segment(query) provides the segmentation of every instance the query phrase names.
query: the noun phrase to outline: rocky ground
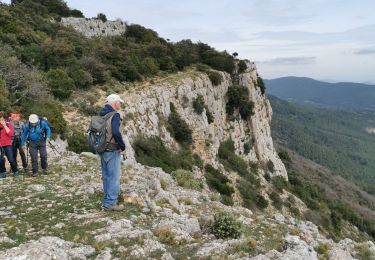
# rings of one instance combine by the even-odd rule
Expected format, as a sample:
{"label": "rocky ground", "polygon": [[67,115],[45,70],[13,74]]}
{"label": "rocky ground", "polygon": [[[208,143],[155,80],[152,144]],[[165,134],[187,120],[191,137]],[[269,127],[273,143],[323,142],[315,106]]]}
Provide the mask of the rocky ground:
{"label": "rocky ground", "polygon": [[[352,259],[356,258],[369,259],[375,254],[375,246],[372,242],[356,243],[349,239],[336,243],[323,237],[314,224],[287,217],[279,213],[267,214],[253,213],[249,210],[241,207],[229,207],[220,203],[215,195],[205,191],[201,192],[180,188],[172,177],[158,168],[151,168],[133,162],[124,164],[121,188],[123,193],[121,198],[127,209],[122,212],[106,212],[101,209],[101,199],[102,195],[99,159],[90,154],[65,153],[63,157],[51,159],[51,167],[48,176],[41,176],[34,178],[27,176],[18,180],[9,177],[0,181],[1,190],[0,211],[0,259],[319,259]],[[212,235],[209,228],[215,214],[222,211],[227,211],[237,216],[242,223],[242,236],[237,239],[221,240]]]}

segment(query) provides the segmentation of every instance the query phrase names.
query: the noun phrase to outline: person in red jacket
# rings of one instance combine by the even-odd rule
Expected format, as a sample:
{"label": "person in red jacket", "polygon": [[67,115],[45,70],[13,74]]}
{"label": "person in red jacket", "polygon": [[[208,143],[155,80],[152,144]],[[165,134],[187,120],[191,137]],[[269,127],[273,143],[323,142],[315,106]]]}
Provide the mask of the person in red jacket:
{"label": "person in red jacket", "polygon": [[0,146],[2,151],[0,159],[0,175],[1,179],[6,177],[6,172],[4,155],[6,156],[11,166],[14,178],[19,176],[18,172],[18,168],[16,160],[15,160],[13,152],[12,139],[14,132],[14,130],[11,121],[7,120],[4,112],[0,112]]}

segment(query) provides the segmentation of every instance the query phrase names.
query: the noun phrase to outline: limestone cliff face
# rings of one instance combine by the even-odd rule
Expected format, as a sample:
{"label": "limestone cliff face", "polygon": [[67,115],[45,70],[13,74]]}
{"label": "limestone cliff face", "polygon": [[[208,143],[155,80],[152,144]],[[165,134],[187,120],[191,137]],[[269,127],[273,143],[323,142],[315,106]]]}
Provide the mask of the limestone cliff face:
{"label": "limestone cliff face", "polygon": [[[172,76],[167,80],[139,88],[127,91],[123,96],[127,104],[125,120],[125,131],[130,144],[140,135],[149,137],[154,135],[158,136],[170,147],[177,150],[178,145],[168,132],[166,122],[171,110],[171,102],[175,106],[178,113],[188,124],[193,131],[193,152],[197,153],[207,163],[218,165],[217,154],[221,142],[232,139],[235,145],[236,153],[249,162],[255,162],[262,166],[266,165],[270,159],[274,165],[274,171],[269,175],[280,175],[287,178],[287,173],[274,148],[270,130],[270,125],[272,114],[272,110],[269,102],[256,86],[257,72],[254,64],[248,61],[248,69],[243,73],[239,75],[239,82],[248,88],[251,100],[254,104],[254,115],[248,120],[237,119],[231,122],[226,116],[226,95],[228,88],[233,84],[230,74],[222,73],[224,81],[219,85],[214,87],[206,74],[197,72],[191,72]],[[205,111],[200,116],[194,112],[192,102],[198,95],[202,95],[207,106],[214,118],[214,122],[209,125]],[[244,154],[244,145],[247,141],[254,145],[249,154]],[[129,149],[129,156],[132,157],[133,152]]]}
{"label": "limestone cliff face", "polygon": [[119,20],[115,21],[109,21],[103,22],[102,20],[93,18],[92,19],[86,18],[66,17],[62,17],[61,24],[65,26],[70,26],[74,28],[74,29],[82,34],[87,37],[95,37],[114,36],[124,34],[126,30],[126,25],[123,21]]}

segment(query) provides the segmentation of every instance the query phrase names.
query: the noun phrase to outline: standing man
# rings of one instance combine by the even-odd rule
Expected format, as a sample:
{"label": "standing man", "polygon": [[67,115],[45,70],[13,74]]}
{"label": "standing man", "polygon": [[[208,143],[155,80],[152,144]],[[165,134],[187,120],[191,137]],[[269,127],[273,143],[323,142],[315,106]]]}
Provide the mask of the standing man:
{"label": "standing man", "polygon": [[6,120],[7,117],[6,117],[4,112],[0,112],[0,146],[4,154],[2,154],[1,158],[0,159],[0,177],[5,179],[6,175],[5,160],[4,155],[5,154],[11,166],[14,178],[19,176],[18,170],[17,163],[13,155],[12,139],[14,132],[12,124],[9,120]]}
{"label": "standing man", "polygon": [[107,103],[101,111],[99,116],[105,117],[109,112],[113,114],[106,119],[106,139],[107,147],[105,151],[100,154],[101,162],[104,197],[103,198],[103,209],[109,211],[119,211],[124,209],[124,205],[117,205],[117,202],[120,189],[121,155],[125,149],[125,144],[122,137],[120,129],[122,120],[118,111],[120,111],[121,107],[124,102],[118,94],[111,94],[106,99]]}
{"label": "standing man", "polygon": [[21,145],[24,150],[26,141],[30,142],[29,143],[29,150],[32,163],[32,176],[37,178],[38,174],[38,153],[40,153],[42,171],[44,175],[47,175],[47,167],[48,165],[47,160],[46,141],[50,141],[51,132],[50,128],[47,123],[42,120],[39,120],[38,116],[32,113],[29,117],[29,123],[26,124],[21,138]]}
{"label": "standing man", "polygon": [[17,161],[17,155],[19,151],[19,153],[21,157],[23,169],[23,172],[26,173],[27,167],[27,162],[25,153],[21,145],[21,138],[23,131],[24,124],[21,120],[21,118],[20,114],[17,114],[11,113],[11,117],[14,130],[13,141],[13,155],[16,161]]}

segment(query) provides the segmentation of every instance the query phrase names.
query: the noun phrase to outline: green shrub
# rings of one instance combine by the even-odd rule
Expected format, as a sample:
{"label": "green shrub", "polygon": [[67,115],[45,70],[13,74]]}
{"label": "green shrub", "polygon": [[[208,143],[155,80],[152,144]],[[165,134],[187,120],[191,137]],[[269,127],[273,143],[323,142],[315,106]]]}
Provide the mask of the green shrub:
{"label": "green shrub", "polygon": [[181,169],[174,171],[171,174],[177,182],[179,186],[189,189],[191,189],[201,191],[203,187],[202,182],[201,180],[195,179],[193,173],[189,171]]}
{"label": "green shrub", "polygon": [[269,203],[268,202],[261,194],[257,194],[255,198],[255,203],[258,208],[263,209],[267,208]]}
{"label": "green shrub", "polygon": [[321,255],[326,255],[328,254],[329,246],[328,244],[324,243],[320,243],[319,245],[314,248],[317,253]]}
{"label": "green shrub", "polygon": [[92,85],[93,83],[93,78],[90,73],[82,69],[73,69],[69,74],[69,75],[73,80],[77,88],[86,88]]}
{"label": "green shrub", "polygon": [[74,87],[74,83],[73,79],[68,76],[65,71],[64,71],[60,69],[52,69],[47,72],[46,77],[46,78],[51,89],[52,94],[56,97],[60,99],[65,99],[69,98],[73,91]]}
{"label": "green shrub", "polygon": [[246,62],[244,60],[240,60],[242,61],[239,61],[238,66],[238,73],[242,73],[246,71],[247,67]]}
{"label": "green shrub", "polygon": [[43,99],[36,102],[27,102],[22,104],[22,108],[21,112],[27,115],[32,113],[36,114],[41,117],[47,117],[51,127],[52,134],[60,134],[65,133],[67,127],[67,123],[64,118],[62,112],[64,111],[62,105],[58,100],[50,99]]}
{"label": "green shrub", "polygon": [[220,213],[214,216],[214,221],[213,225],[211,229],[212,234],[214,234],[216,238],[221,239],[231,238],[235,239],[240,237],[242,232],[241,230],[242,228],[241,222],[239,222],[237,218],[233,215],[229,213]]}
{"label": "green shrub", "polygon": [[215,71],[210,71],[208,72],[207,73],[209,78],[213,85],[216,86],[220,85],[222,83],[223,79],[222,75],[219,72]]}
{"label": "green shrub", "polygon": [[206,115],[208,124],[212,124],[210,123],[214,122],[214,117],[206,105],[205,107],[206,111]]}
{"label": "green shrub", "polygon": [[272,160],[268,160],[267,165],[267,170],[272,173],[276,170],[275,169],[274,164]]}
{"label": "green shrub", "polygon": [[266,89],[263,79],[260,77],[258,77],[257,80],[257,84],[258,88],[260,88],[262,94],[264,95],[265,93],[265,89]]}
{"label": "green shrub", "polygon": [[272,178],[272,183],[274,187],[275,187],[277,191],[282,192],[287,186],[287,182],[284,177],[280,176],[275,176],[273,177]]}
{"label": "green shrub", "polygon": [[228,102],[227,100],[226,107],[226,113],[230,116],[234,115],[235,110],[238,110],[240,115],[242,119],[246,119],[254,114],[254,103],[249,100],[249,96],[248,89],[247,87],[236,85],[232,85],[234,86],[229,87],[226,95]]}
{"label": "green shrub", "polygon": [[193,160],[194,166],[195,164],[198,168],[203,169],[204,165],[204,163],[200,156],[198,154],[194,153],[193,156]]}
{"label": "green shrub", "polygon": [[107,22],[107,18],[105,14],[101,13],[100,12],[97,16],[97,19],[99,19],[103,22]]}
{"label": "green shrub", "polygon": [[245,144],[244,142],[244,152],[246,155],[249,154],[250,150],[251,150],[252,146],[250,142],[246,142]]}
{"label": "green shrub", "polygon": [[228,140],[226,141],[221,143],[219,147],[218,154],[220,161],[224,166],[227,170],[232,170],[237,172],[240,176],[247,177],[251,175],[247,168],[247,163],[240,157],[235,154],[234,142],[232,140]]}
{"label": "green shrub", "polygon": [[0,110],[3,111],[9,110],[11,107],[11,103],[8,97],[9,93],[7,89],[5,87],[5,83],[1,78],[0,80]]}
{"label": "green shrub", "polygon": [[68,146],[68,150],[76,153],[79,154],[82,152],[88,152],[89,150],[88,144],[88,140],[87,136],[83,133],[76,130],[73,130],[72,134],[67,138]]}
{"label": "green shrub", "polygon": [[171,112],[168,118],[168,126],[167,128],[171,134],[176,140],[179,143],[184,145],[188,145],[192,144],[193,140],[192,139],[192,131],[188,125],[179,115],[176,111],[173,105],[171,107]]}
{"label": "green shrub", "polygon": [[220,201],[225,205],[229,206],[233,206],[234,204],[232,197],[227,195],[221,195],[221,199]]}
{"label": "green shrub", "polygon": [[207,64],[198,63],[196,67],[197,70],[201,72],[206,72],[210,70],[211,69],[210,66],[206,65]]}
{"label": "green shrub", "polygon": [[283,204],[282,200],[280,196],[277,192],[273,191],[270,195],[270,199],[272,200],[272,205],[277,209],[281,210],[283,205]]}
{"label": "green shrub", "polygon": [[289,168],[289,167],[291,163],[291,159],[287,151],[284,150],[280,150],[278,153],[279,158],[280,158],[286,167]]}
{"label": "green shrub", "polygon": [[195,113],[198,113],[196,114],[201,115],[204,110],[205,106],[205,104],[203,96],[199,94],[193,101],[193,106]]}
{"label": "green shrub", "polygon": [[184,169],[190,171],[192,170],[192,157],[189,150],[183,149],[180,153],[176,154],[169,149],[165,147],[162,141],[159,137],[153,137],[149,138],[140,138],[135,141],[133,145],[135,152],[135,158],[139,163],[153,167],[161,167],[165,172],[170,173],[179,169]]}
{"label": "green shrub", "polygon": [[221,194],[223,195],[232,196],[230,195],[234,193],[234,191],[233,187],[229,185],[230,181],[222,172],[217,169],[215,169],[212,165],[208,164],[205,167],[205,176],[207,183],[210,188],[215,190]]}
{"label": "green shrub", "polygon": [[87,104],[85,101],[83,101],[79,103],[79,111],[85,115],[89,116],[93,116],[98,115],[101,109],[101,107],[96,105]]}

